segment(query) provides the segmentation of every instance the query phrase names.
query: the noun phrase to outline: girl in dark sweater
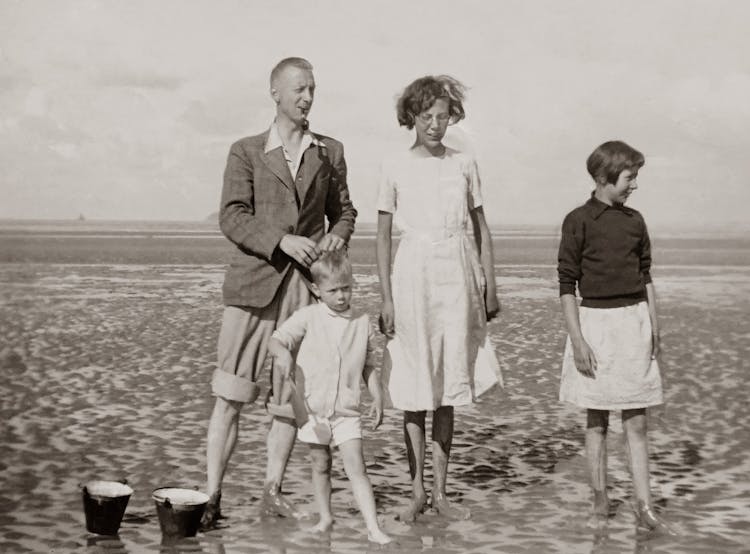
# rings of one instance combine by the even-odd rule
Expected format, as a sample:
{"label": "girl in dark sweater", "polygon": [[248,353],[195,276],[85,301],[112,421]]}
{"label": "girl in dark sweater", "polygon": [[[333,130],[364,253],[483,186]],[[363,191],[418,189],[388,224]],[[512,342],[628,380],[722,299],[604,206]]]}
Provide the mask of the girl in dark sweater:
{"label": "girl in dark sweater", "polygon": [[[645,160],[642,154],[621,141],[610,141],[599,146],[587,159],[587,168],[597,187],[586,203],[570,212],[564,219],[558,258],[558,269],[561,303],[568,331],[561,377],[560,400],[570,402],[587,410],[585,443],[593,494],[593,514],[589,524],[598,527],[606,523],[609,505],[606,486],[607,451],[606,444],[609,410],[620,410],[634,486],[636,518],[639,526],[648,529],[667,528],[655,513],[650,491],[649,478],[646,408],[663,403],[661,378],[657,361],[660,347],[655,294],[650,272],[651,262],[650,240],[643,217],[636,210],[623,206],[637,186],[636,177]],[[582,299],[579,307],[576,297],[576,286]]]}

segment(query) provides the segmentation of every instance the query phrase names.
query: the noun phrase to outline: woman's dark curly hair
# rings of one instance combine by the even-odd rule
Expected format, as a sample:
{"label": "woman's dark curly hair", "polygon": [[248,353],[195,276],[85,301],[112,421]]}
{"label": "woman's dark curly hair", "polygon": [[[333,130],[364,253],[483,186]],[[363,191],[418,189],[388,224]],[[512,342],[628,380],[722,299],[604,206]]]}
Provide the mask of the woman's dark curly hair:
{"label": "woman's dark curly hair", "polygon": [[415,117],[432,107],[437,100],[442,98],[447,100],[449,105],[450,123],[453,124],[461,120],[465,117],[463,102],[466,88],[461,82],[447,75],[426,76],[416,80],[406,87],[397,102],[397,118],[400,125],[410,129],[414,128]]}

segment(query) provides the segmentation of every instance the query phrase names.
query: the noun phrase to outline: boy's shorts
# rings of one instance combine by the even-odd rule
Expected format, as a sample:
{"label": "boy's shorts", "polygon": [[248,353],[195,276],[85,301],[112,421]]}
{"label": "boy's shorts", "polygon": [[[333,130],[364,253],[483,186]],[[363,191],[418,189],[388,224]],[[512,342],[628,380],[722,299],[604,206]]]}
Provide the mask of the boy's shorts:
{"label": "boy's shorts", "polygon": [[361,420],[360,416],[339,416],[335,415],[331,418],[320,417],[310,414],[308,421],[298,432],[298,440],[311,444],[331,446],[338,446],[349,440],[362,438],[361,424]]}
{"label": "boy's shorts", "polygon": [[214,372],[212,380],[212,393],[230,401],[246,403],[254,402],[258,397],[260,390],[256,382],[264,366],[268,342],[275,328],[292,314],[296,310],[313,302],[314,298],[307,287],[305,280],[298,271],[291,269],[284,280],[273,300],[268,306],[261,308],[225,306],[218,341],[218,367]]}

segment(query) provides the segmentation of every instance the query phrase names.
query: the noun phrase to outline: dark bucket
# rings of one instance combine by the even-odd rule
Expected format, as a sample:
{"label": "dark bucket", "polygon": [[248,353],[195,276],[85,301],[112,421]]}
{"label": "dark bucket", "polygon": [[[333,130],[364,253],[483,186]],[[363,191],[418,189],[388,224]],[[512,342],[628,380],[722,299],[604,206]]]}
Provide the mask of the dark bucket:
{"label": "dark bucket", "polygon": [[134,490],[127,485],[116,481],[93,480],[86,483],[82,486],[84,511],[86,520],[86,528],[89,532],[104,535],[116,535],[118,531],[130,497]]}
{"label": "dark bucket", "polygon": [[168,538],[194,537],[199,529],[201,519],[209,498],[205,493],[190,489],[169,487],[156,489],[152,496],[155,502],[157,514],[163,537]]}

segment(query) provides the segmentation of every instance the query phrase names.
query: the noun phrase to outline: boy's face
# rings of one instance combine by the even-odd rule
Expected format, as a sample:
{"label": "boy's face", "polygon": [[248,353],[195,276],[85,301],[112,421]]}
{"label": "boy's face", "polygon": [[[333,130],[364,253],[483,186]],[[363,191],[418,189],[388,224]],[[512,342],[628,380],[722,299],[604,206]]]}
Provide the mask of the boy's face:
{"label": "boy's face", "polygon": [[273,98],[277,105],[277,115],[288,119],[300,126],[306,121],[314,99],[315,83],[312,71],[291,66],[287,66],[276,79],[271,92]]}
{"label": "boy's face", "polygon": [[614,204],[623,204],[627,201],[630,194],[638,188],[637,182],[638,170],[629,170],[625,169],[620,173],[617,180],[614,184],[610,183],[604,187],[604,192],[607,198]]}
{"label": "boy's face", "polygon": [[338,312],[343,312],[349,309],[352,293],[352,278],[351,274],[338,275],[326,277],[320,280],[320,282],[312,284],[313,292],[320,297],[321,301],[325,303],[331,310]]}

